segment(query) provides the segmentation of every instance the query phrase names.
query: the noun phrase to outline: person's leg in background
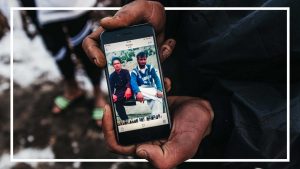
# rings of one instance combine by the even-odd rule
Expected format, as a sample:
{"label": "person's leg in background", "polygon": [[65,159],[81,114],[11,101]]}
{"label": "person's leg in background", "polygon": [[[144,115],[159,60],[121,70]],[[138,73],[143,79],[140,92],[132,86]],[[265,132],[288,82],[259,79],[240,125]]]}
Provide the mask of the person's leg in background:
{"label": "person's leg in background", "polygon": [[[63,26],[62,23],[52,23],[44,25],[41,29],[41,34],[43,38],[42,38],[48,50],[50,51],[54,58],[58,66],[58,67],[64,78],[64,92],[62,97],[66,99],[68,101],[72,101],[77,98],[81,96],[82,96],[83,92],[80,88],[75,79],[75,66],[70,56],[70,51],[66,37],[66,36],[63,30]],[[66,107],[64,106],[59,106],[55,101],[55,105],[53,107],[52,112],[55,113],[59,113]]]}
{"label": "person's leg in background", "polygon": [[97,126],[101,126],[103,111],[103,107],[105,106],[106,102],[102,91],[101,90],[100,86],[100,82],[102,71],[102,70],[89,60],[82,47],[82,42],[85,37],[92,32],[92,23],[89,19],[89,13],[83,15],[75,20],[68,21],[66,25],[67,25],[68,33],[71,38],[71,43],[73,47],[74,52],[81,62],[90,80],[93,85],[93,89],[95,100],[95,107],[92,113],[93,115],[94,120],[96,120]]}

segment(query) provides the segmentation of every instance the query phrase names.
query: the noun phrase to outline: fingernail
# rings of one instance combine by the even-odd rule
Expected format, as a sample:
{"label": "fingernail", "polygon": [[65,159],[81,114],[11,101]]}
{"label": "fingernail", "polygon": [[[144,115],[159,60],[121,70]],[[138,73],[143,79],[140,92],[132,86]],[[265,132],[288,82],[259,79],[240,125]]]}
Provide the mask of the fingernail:
{"label": "fingernail", "polygon": [[148,159],[148,155],[146,151],[144,150],[139,150],[137,153],[138,156],[145,159]]}
{"label": "fingernail", "polygon": [[172,39],[171,38],[168,42],[169,45],[173,47],[175,45],[176,41]]}
{"label": "fingernail", "polygon": [[102,18],[100,21],[100,23],[104,21],[105,22],[107,20],[109,20],[113,17],[109,16],[108,17]]}
{"label": "fingernail", "polygon": [[98,65],[96,57],[94,57],[93,60],[94,64]]}
{"label": "fingernail", "polygon": [[94,63],[99,67],[101,67],[101,65],[98,59],[96,58],[94,58]]}

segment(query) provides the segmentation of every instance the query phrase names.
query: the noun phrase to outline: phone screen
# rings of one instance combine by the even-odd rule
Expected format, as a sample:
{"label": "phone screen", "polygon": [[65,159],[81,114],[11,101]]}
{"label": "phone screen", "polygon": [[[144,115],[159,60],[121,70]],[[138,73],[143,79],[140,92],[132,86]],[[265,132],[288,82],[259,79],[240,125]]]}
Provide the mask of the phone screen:
{"label": "phone screen", "polygon": [[162,80],[154,38],[152,35],[147,37],[112,43],[104,44],[104,48],[106,56],[109,79],[109,88],[112,99],[116,122],[119,133],[163,125],[165,125],[169,123],[167,110],[166,99],[163,87]]}

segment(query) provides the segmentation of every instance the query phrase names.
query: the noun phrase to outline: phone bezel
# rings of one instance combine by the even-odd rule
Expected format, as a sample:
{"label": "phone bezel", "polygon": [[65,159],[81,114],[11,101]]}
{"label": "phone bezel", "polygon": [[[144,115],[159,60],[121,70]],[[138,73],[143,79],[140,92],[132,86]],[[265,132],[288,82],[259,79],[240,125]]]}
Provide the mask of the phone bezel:
{"label": "phone bezel", "polygon": [[153,36],[154,40],[154,44],[156,51],[156,55],[158,62],[158,67],[162,85],[163,91],[164,92],[163,99],[166,106],[166,111],[168,118],[168,124],[153,127],[145,128],[124,132],[119,132],[117,124],[116,115],[115,109],[113,108],[112,95],[110,91],[109,74],[107,65],[105,68],[106,79],[108,87],[109,98],[111,103],[113,114],[114,125],[116,136],[118,143],[124,145],[128,145],[138,143],[165,138],[169,136],[171,129],[171,122],[166,95],[165,88],[163,81],[163,75],[159,58],[159,55],[157,46],[155,33],[153,27],[149,24],[139,24],[141,25],[136,25],[120,29],[113,30],[109,31],[104,31],[100,36],[100,44],[103,52],[104,50],[104,45],[107,44],[136,39]]}

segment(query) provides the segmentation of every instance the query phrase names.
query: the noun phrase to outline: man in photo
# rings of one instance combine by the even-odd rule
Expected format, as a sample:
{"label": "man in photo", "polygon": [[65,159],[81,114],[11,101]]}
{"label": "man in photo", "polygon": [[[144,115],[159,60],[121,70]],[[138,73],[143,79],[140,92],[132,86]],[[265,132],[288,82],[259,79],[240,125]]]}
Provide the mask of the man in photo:
{"label": "man in photo", "polygon": [[113,65],[115,71],[111,74],[109,78],[110,84],[110,89],[112,94],[112,99],[115,105],[117,112],[119,116],[122,120],[128,120],[128,117],[125,110],[124,105],[125,101],[129,99],[132,95],[130,81],[130,75],[128,70],[126,69],[122,69],[121,59],[118,57],[113,57],[112,60],[112,67]]}
{"label": "man in photo", "polygon": [[163,112],[162,101],[163,94],[162,89],[162,85],[159,78],[153,65],[147,64],[147,60],[148,54],[143,51],[138,53],[136,57],[137,59],[138,66],[137,66],[132,70],[131,75],[131,81],[132,89],[133,91],[136,96],[136,100],[142,102],[146,101],[152,112],[152,116]]}

